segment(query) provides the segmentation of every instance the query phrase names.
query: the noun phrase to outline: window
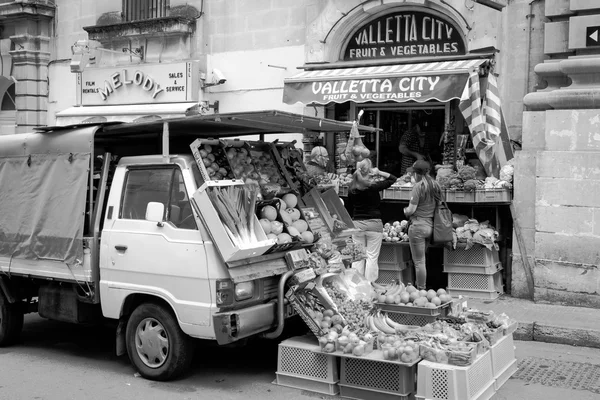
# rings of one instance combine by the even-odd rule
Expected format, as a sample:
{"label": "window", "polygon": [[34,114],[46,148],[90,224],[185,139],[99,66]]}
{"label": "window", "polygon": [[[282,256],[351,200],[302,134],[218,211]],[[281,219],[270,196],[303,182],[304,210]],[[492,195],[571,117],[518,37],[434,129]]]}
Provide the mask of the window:
{"label": "window", "polygon": [[196,224],[180,169],[169,167],[156,168],[132,169],[128,171],[121,208],[121,218],[144,220],[147,206],[149,202],[161,202],[165,208],[165,214],[163,220],[170,222],[175,226],[182,229],[198,229]]}
{"label": "window", "polygon": [[123,17],[125,21],[135,21],[166,17],[169,6],[169,0],[123,0]]}
{"label": "window", "polygon": [[14,99],[15,99],[15,86],[16,85],[12,84],[7,89],[3,96],[1,103],[0,108],[1,111],[5,111],[16,110],[16,107]]}

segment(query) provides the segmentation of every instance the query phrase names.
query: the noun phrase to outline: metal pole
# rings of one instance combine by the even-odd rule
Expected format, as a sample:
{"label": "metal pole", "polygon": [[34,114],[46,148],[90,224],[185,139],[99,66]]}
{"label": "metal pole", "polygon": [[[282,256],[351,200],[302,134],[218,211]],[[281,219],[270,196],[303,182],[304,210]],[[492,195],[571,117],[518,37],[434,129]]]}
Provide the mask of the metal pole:
{"label": "metal pole", "polygon": [[162,150],[163,162],[168,164],[169,160],[169,155],[170,151],[169,146],[169,126],[168,122],[164,122],[163,124],[162,143]]}

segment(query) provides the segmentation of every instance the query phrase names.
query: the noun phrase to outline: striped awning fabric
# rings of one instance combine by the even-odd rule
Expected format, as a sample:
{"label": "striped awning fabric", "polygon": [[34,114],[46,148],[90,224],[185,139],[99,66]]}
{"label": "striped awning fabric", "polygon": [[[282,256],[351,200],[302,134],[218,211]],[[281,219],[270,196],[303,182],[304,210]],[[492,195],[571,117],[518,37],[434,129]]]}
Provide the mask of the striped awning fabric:
{"label": "striped awning fabric", "polygon": [[487,59],[470,59],[464,60],[363,67],[330,69],[307,71],[301,72],[285,80],[283,101],[288,104],[293,104],[299,102],[306,104],[316,103],[323,104],[332,102],[341,103],[348,101],[353,101],[357,103],[395,101],[399,102],[412,101],[423,102],[434,99],[444,102],[460,97],[467,81],[470,72],[480,67]]}

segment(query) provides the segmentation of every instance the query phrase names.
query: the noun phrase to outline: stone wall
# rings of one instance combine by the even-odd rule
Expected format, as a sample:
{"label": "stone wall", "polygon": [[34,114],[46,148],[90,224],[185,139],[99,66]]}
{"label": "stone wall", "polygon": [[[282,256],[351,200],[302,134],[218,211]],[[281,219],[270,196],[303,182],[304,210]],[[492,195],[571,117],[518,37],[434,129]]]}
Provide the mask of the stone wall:
{"label": "stone wall", "polygon": [[[546,24],[544,47],[547,60],[534,68],[547,87],[526,96],[523,103],[530,109],[523,116],[523,151],[518,155],[515,182],[515,206],[532,264],[535,287],[534,299],[538,301],[594,307],[600,307],[600,171],[600,104],[598,100],[600,77],[596,72],[600,67],[599,48],[586,46],[587,26],[600,25],[600,3],[572,0],[547,0],[545,4]],[[529,296],[524,279],[524,265],[520,254],[515,254],[513,264],[513,295]]]}

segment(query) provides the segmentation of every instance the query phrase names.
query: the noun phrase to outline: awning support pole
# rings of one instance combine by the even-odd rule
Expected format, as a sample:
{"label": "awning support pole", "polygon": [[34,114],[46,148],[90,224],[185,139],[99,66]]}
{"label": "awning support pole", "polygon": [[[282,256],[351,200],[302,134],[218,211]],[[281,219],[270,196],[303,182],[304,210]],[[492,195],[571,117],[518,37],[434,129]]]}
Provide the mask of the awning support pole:
{"label": "awning support pole", "polygon": [[162,143],[162,150],[163,162],[168,164],[169,160],[170,151],[169,146],[169,126],[168,122],[164,122],[163,124]]}

